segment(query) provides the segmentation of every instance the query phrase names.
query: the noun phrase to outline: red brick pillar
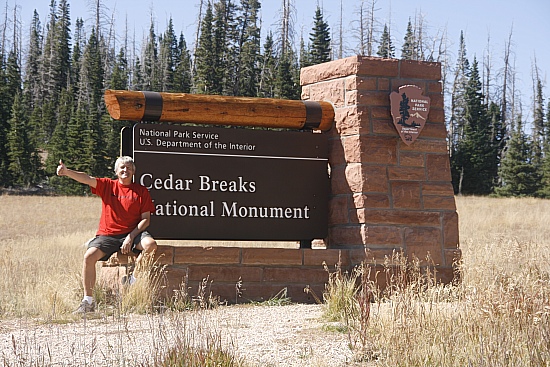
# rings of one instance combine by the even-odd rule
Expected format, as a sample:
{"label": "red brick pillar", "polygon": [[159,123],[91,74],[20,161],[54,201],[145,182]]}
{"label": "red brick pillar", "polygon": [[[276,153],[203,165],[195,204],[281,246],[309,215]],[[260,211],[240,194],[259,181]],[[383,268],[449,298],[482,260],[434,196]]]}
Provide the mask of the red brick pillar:
{"label": "red brick pillar", "polygon": [[[302,99],[332,101],[336,111],[335,125],[329,133],[329,160],[331,168],[331,192],[329,208],[329,236],[325,241],[328,248],[367,248],[378,263],[395,250],[404,250],[408,257],[414,256],[423,261],[429,256],[435,265],[443,271],[442,277],[451,276],[453,261],[461,255],[458,249],[458,222],[452,185],[447,147],[440,63],[434,63],[356,56],[306,68],[301,71]],[[408,146],[402,142],[391,119],[389,95],[402,85],[417,84],[431,100],[431,107],[426,125],[415,142]]]}

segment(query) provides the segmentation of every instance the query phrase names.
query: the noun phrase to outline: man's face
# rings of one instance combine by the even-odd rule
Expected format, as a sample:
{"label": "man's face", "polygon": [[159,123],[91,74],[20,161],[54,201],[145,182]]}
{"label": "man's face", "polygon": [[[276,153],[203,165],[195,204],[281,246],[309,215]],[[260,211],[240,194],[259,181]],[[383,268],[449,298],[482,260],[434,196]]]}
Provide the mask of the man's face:
{"label": "man's face", "polygon": [[125,183],[127,183],[131,182],[133,176],[135,171],[132,164],[130,163],[121,163],[117,166],[116,170],[116,174],[119,179],[120,180]]}

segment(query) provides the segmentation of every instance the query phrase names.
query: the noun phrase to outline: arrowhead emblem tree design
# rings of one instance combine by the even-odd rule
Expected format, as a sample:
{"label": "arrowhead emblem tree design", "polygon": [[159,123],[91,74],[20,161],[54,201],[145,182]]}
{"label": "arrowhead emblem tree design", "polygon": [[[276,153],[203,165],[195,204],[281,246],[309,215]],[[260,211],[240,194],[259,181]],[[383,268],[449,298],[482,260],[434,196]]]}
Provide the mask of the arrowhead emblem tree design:
{"label": "arrowhead emblem tree design", "polygon": [[424,127],[429,113],[430,105],[430,98],[422,95],[423,92],[421,88],[415,85],[407,85],[399,87],[399,92],[392,92],[390,95],[391,112],[394,124],[401,138],[405,144],[410,145],[416,140]]}

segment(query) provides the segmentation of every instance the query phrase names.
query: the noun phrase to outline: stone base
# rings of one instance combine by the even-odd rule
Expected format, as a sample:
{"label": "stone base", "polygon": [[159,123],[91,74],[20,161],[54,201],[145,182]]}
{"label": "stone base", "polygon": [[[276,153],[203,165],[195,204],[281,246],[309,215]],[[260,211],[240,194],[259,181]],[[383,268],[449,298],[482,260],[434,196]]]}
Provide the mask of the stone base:
{"label": "stone base", "polygon": [[[350,272],[354,267],[363,263],[372,266],[371,274],[381,274],[384,263],[388,264],[398,249],[377,250],[353,249],[289,249],[217,247],[213,248],[160,246],[156,258],[156,264],[164,266],[165,274],[163,297],[173,297],[175,291],[186,289],[189,295],[196,296],[204,282],[207,284],[206,292],[221,301],[233,304],[254,301],[261,302],[277,297],[289,297],[293,302],[310,303],[322,301],[322,296],[329,279],[329,272],[335,272],[339,263],[343,271]],[[101,272],[101,283],[116,290],[122,277],[126,272],[128,264],[128,256],[117,253],[105,264]],[[455,273],[453,268],[435,265],[439,282],[448,283],[452,281]],[[379,277],[378,284],[384,288],[385,276]],[[306,288],[313,292],[305,292]]]}

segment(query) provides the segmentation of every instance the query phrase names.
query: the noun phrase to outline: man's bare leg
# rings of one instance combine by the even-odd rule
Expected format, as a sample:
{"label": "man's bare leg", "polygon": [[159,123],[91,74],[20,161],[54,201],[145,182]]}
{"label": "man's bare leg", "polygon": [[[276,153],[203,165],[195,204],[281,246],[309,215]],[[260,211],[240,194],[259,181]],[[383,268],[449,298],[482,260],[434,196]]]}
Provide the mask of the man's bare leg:
{"label": "man's bare leg", "polygon": [[82,279],[84,290],[84,296],[93,297],[93,289],[95,285],[96,279],[96,264],[105,254],[104,252],[94,247],[89,247],[84,256],[83,266],[82,273]]}
{"label": "man's bare leg", "polygon": [[157,250],[158,247],[156,241],[151,237],[148,236],[141,239],[140,243],[136,244],[135,248],[142,251],[137,257],[135,262],[134,277],[136,272],[139,273],[140,269],[140,264],[144,256],[152,253]]}
{"label": "man's bare leg", "polygon": [[78,314],[84,314],[95,311],[95,302],[93,299],[93,290],[96,279],[96,271],[95,267],[97,262],[106,254],[96,247],[89,247],[85,253],[83,262],[82,275],[82,279],[84,291],[84,296],[79,308],[73,313]]}

